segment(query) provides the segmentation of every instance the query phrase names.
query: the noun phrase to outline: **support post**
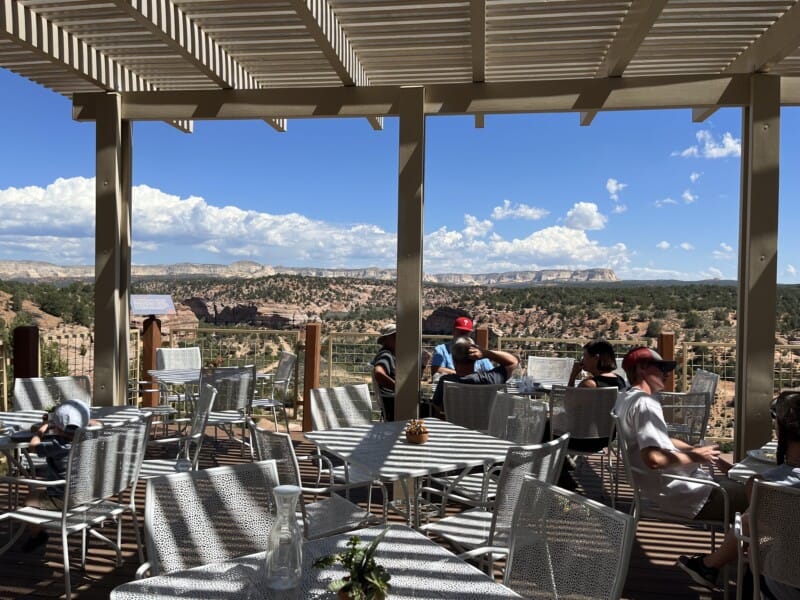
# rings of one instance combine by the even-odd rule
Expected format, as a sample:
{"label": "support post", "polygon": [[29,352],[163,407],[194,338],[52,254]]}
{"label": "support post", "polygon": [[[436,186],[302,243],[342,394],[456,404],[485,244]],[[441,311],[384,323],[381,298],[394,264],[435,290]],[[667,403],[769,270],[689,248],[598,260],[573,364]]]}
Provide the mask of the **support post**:
{"label": "support post", "polygon": [[[675,342],[675,334],[672,332],[662,332],[657,339],[657,350],[664,360],[676,360],[674,356]],[[674,391],[675,383],[674,372],[671,372],[665,380],[665,385],[664,390],[670,392]]]}
{"label": "support post", "polygon": [[398,198],[397,296],[397,355],[395,401],[395,421],[417,417],[420,391],[420,352],[422,336],[422,274],[424,157],[425,127],[424,102],[424,87],[407,87],[400,91]]}
{"label": "support post", "polygon": [[774,390],[777,265],[777,249],[779,169],[780,97],[780,76],[756,74],[751,76],[751,104],[742,110],[741,188],[736,362],[735,459],[743,458],[747,450],[759,447],[771,438],[772,428],[769,406]]}
{"label": "support post", "polygon": [[489,328],[486,326],[481,326],[476,328],[475,333],[475,340],[478,345],[483,348],[488,349],[489,347]]}
{"label": "support post", "polygon": [[99,102],[96,123],[96,207],[95,322],[95,375],[93,404],[100,406],[120,405],[125,403],[128,386],[128,345],[130,261],[131,161],[131,123],[120,118],[121,103],[119,94],[109,93]]}
{"label": "support post", "polygon": [[310,400],[310,389],[319,387],[320,360],[321,350],[321,323],[308,323],[306,326],[305,359],[303,401],[304,411],[303,409],[302,428],[303,431],[312,431],[312,426],[311,414],[312,406]]}
{"label": "support post", "polygon": [[149,374],[149,371],[157,368],[156,361],[156,350],[161,347],[161,321],[154,316],[150,316],[143,322],[142,347],[142,367],[141,378],[144,383],[141,391],[144,393],[142,405],[146,407],[156,406],[160,403],[159,390],[158,384],[153,376]]}

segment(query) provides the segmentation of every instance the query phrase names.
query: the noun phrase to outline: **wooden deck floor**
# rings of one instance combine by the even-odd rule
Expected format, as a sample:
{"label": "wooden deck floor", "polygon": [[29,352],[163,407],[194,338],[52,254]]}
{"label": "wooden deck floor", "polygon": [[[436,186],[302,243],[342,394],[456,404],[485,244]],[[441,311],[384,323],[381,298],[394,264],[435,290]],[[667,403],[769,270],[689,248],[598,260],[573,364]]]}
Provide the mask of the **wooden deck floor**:
{"label": "wooden deck floor", "polygon": [[[675,559],[681,554],[707,551],[710,543],[709,534],[703,531],[651,521],[642,521],[638,529],[629,572],[623,597],[632,600],[651,600],[683,598],[703,599],[722,598],[722,593],[711,593],[695,584],[681,571],[674,566]],[[10,551],[0,557],[0,600],[57,598],[63,595],[63,560],[59,541],[52,537],[43,552],[31,554]],[[123,528],[123,565],[115,568],[113,552],[95,544],[90,547],[85,570],[75,565],[72,570],[73,596],[82,600],[107,598],[114,587],[132,579],[139,564],[132,524],[129,520]],[[242,457],[239,444],[225,440],[216,444],[207,442],[201,460],[202,467],[241,462],[248,459]],[[590,461],[577,472],[578,491],[600,500],[599,463]],[[293,433],[299,454],[308,453],[313,447],[298,433]],[[137,491],[139,518],[143,522],[144,486],[140,485]],[[71,542],[71,557],[78,557],[78,536]],[[0,506],[5,506],[5,490],[0,486]],[[622,509],[628,508],[623,500]]]}

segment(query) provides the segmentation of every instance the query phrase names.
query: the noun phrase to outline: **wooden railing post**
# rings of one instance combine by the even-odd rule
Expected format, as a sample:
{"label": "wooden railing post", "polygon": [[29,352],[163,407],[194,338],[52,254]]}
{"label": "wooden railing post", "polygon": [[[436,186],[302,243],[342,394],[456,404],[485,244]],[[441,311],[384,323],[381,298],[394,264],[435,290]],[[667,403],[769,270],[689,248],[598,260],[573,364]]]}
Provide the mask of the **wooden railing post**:
{"label": "wooden railing post", "polygon": [[481,348],[488,349],[489,347],[489,330],[488,326],[481,326],[475,329],[476,342]]}
{"label": "wooden railing post", "polygon": [[[675,346],[675,334],[671,332],[664,332],[659,334],[657,342],[657,350],[664,360],[675,360],[674,356]],[[675,381],[674,376],[674,372],[671,372],[665,381],[665,386],[664,390],[669,392],[674,391],[674,387]]]}
{"label": "wooden railing post", "polygon": [[321,346],[321,323],[307,323],[306,328],[305,357],[304,386],[303,397],[304,405],[302,424],[302,431],[310,431],[312,427],[311,414],[310,390],[319,386]]}
{"label": "wooden railing post", "polygon": [[142,406],[149,407],[157,406],[160,403],[159,390],[158,384],[153,376],[149,374],[149,371],[157,368],[156,363],[156,350],[161,347],[161,321],[154,316],[150,316],[143,322],[141,371],[140,379],[149,383],[143,384],[139,393],[143,393]]}

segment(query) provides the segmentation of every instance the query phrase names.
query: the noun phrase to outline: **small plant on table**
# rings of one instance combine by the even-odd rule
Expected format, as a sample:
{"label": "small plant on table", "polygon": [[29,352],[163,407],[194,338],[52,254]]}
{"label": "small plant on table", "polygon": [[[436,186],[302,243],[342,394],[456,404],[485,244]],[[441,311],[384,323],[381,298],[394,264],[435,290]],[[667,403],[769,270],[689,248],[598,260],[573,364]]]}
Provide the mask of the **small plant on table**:
{"label": "small plant on table", "polygon": [[407,441],[411,443],[424,443],[428,441],[429,433],[425,421],[421,419],[412,419],[407,422],[405,432]]}
{"label": "small plant on table", "polygon": [[385,529],[368,545],[362,545],[359,536],[351,536],[344,552],[323,557],[318,559],[313,563],[314,567],[321,568],[329,567],[336,563],[340,564],[348,570],[350,574],[342,578],[331,582],[328,587],[330,591],[338,593],[339,599],[356,600],[381,600],[385,599],[391,587],[389,581],[391,577],[382,566],[376,564],[374,556],[378,545],[389,529]]}

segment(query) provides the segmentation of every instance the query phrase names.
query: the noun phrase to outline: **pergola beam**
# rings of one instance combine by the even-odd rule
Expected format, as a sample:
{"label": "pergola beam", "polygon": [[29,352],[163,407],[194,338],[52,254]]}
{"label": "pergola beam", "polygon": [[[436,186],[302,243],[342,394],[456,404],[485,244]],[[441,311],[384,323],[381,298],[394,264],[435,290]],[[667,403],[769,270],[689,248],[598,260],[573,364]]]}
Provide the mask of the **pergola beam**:
{"label": "pergola beam", "polygon": [[472,78],[474,83],[480,83],[485,81],[486,41],[486,11],[485,0],[472,0],[470,4],[470,43],[472,55]]}
{"label": "pergola beam", "polygon": [[[621,77],[630,62],[663,10],[668,0],[634,0],[631,4],[621,23],[616,35],[607,49],[605,57],[596,74],[596,78],[613,77]],[[593,110],[581,113],[580,125],[585,126],[590,125],[598,111]]]}
{"label": "pergola beam", "polygon": [[[723,74],[733,74],[767,72],[774,64],[779,62],[792,53],[800,46],[800,4],[796,4],[791,7],[745,50],[741,53],[723,70]],[[719,106],[698,107],[693,110],[692,118],[693,122],[703,122],[718,110]]]}

